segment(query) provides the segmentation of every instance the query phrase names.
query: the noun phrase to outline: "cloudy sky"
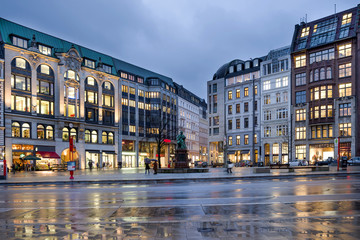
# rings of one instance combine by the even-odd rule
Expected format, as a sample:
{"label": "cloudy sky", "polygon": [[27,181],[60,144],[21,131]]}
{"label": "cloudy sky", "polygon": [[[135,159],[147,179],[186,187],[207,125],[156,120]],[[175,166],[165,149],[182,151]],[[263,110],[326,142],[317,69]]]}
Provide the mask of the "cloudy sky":
{"label": "cloudy sky", "polygon": [[7,19],[32,28],[101,52],[172,78],[176,82],[182,85],[202,98],[206,98],[206,84],[221,65],[234,59],[246,60],[266,55],[270,50],[289,45],[292,38],[294,27],[307,13],[307,20],[311,21],[334,13],[334,3],[338,12],[357,6],[358,1],[352,0],[251,0],[118,0],[60,0],[56,1],[42,0],[1,0],[0,7],[0,16]]}

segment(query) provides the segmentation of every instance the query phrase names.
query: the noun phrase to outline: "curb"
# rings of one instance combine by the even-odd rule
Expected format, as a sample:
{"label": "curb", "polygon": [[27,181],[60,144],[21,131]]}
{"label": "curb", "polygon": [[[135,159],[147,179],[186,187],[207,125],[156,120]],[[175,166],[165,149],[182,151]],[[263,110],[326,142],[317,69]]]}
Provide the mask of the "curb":
{"label": "curb", "polygon": [[341,172],[305,174],[297,174],[269,175],[261,175],[232,176],[214,177],[206,178],[202,177],[198,178],[178,178],[156,179],[127,179],[105,180],[74,180],[52,181],[30,182],[4,182],[0,181],[0,186],[23,186],[46,185],[65,185],[88,184],[100,184],[98,183],[107,184],[147,184],[170,183],[197,182],[216,181],[227,181],[234,180],[232,181],[241,180],[252,180],[256,179],[260,180],[265,179],[283,179],[288,178],[311,177],[336,176],[360,175],[360,172]]}

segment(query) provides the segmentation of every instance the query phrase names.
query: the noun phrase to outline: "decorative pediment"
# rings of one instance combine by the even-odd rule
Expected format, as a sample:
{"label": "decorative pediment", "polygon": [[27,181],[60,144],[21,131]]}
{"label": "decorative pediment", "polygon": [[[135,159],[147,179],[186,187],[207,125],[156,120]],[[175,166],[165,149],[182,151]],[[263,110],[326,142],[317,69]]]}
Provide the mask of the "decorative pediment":
{"label": "decorative pediment", "polygon": [[65,62],[65,66],[72,70],[77,71],[79,71],[81,68],[82,58],[81,58],[79,53],[73,45],[65,55],[64,57]]}
{"label": "decorative pediment", "polygon": [[69,79],[65,81],[65,86],[70,87],[72,87],[79,88],[80,86],[79,82],[74,79]]}
{"label": "decorative pediment", "polygon": [[39,54],[34,53],[30,53],[29,56],[30,63],[31,63],[33,68],[35,68],[38,63],[40,62],[40,58]]}

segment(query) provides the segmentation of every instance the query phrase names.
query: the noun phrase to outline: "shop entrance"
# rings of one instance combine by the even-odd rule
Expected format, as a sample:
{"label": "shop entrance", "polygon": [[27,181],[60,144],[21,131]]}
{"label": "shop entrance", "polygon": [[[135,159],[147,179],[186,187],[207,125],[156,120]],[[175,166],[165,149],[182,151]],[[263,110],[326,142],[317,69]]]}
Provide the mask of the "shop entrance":
{"label": "shop entrance", "polygon": [[131,155],[123,155],[122,158],[122,166],[125,168],[135,168],[136,166],[135,156]]}
{"label": "shop entrance", "polygon": [[334,144],[316,144],[308,146],[310,147],[310,164],[314,164],[318,161],[325,160],[329,158],[330,157],[334,158]]}
{"label": "shop entrance", "polygon": [[67,164],[67,162],[71,161],[71,159],[76,162],[76,167],[78,170],[80,166],[79,165],[79,156],[77,151],[76,150],[72,153],[72,157],[71,158],[71,153],[68,147],[67,149],[63,150],[62,154],[61,155],[61,164]]}

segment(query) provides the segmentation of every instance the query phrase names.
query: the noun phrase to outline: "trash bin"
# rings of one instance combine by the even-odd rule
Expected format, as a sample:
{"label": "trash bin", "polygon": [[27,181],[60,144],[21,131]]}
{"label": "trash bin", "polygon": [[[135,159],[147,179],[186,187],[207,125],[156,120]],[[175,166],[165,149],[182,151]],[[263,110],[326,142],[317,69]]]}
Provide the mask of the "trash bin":
{"label": "trash bin", "polygon": [[347,161],[348,160],[345,159],[341,160],[340,164],[341,162],[341,167],[343,170],[347,169]]}
{"label": "trash bin", "polygon": [[258,162],[258,167],[264,167],[264,163],[262,162]]}

